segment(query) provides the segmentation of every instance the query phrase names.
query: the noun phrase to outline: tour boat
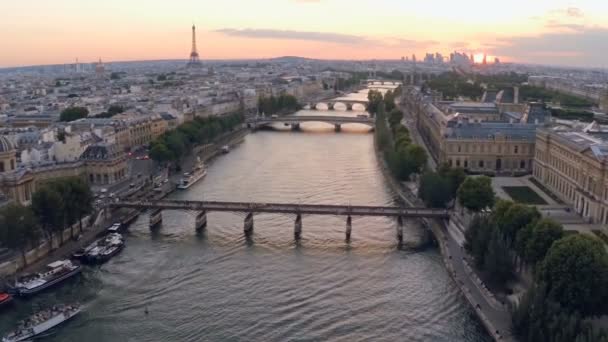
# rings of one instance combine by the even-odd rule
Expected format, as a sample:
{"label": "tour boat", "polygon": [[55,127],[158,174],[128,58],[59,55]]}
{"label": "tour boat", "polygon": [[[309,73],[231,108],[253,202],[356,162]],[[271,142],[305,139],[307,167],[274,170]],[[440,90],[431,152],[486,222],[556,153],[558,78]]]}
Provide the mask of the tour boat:
{"label": "tour boat", "polygon": [[223,145],[221,149],[222,153],[226,154],[229,153],[230,149],[231,148],[227,145]]}
{"label": "tour boat", "polygon": [[0,292],[0,307],[2,307],[12,302],[12,297],[10,294],[2,292],[1,294]]}
{"label": "tour boat", "polygon": [[199,158],[197,158],[197,162],[193,168],[190,172],[186,172],[181,179],[177,188],[183,190],[188,189],[192,185],[201,179],[206,175],[207,171],[205,166]]}
{"label": "tour boat", "polygon": [[80,273],[83,267],[80,264],[71,262],[70,260],[59,260],[47,265],[47,270],[43,272],[31,275],[24,276],[17,280],[13,288],[16,293],[21,296],[25,296],[32,295],[70,278]]}
{"label": "tour boat", "polygon": [[87,247],[84,252],[82,259],[84,262],[93,263],[102,263],[107,261],[111,258],[117,254],[123,249],[124,245],[124,241],[122,235],[118,233],[111,233],[101,239],[97,240]]}
{"label": "tour boat", "polygon": [[2,342],[9,342],[28,341],[38,335],[43,333],[56,326],[68,320],[76,315],[81,311],[81,307],[78,305],[60,305],[58,306],[53,306],[52,308],[38,312],[26,319],[18,323],[16,330],[3,337]]}

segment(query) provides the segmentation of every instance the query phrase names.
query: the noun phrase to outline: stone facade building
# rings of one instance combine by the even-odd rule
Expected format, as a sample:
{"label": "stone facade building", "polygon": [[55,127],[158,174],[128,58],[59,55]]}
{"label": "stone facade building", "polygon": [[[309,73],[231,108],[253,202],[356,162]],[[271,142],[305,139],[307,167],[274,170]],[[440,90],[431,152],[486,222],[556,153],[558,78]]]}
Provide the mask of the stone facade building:
{"label": "stone facade building", "polygon": [[496,103],[455,102],[438,102],[434,96],[425,96],[414,88],[405,88],[404,93],[404,108],[414,116],[417,128],[429,149],[431,155],[437,163],[463,168],[468,172],[495,175],[518,175],[531,173],[533,168],[535,133],[537,127],[544,124],[549,115],[544,105],[539,103],[531,103],[520,107],[524,110],[518,113],[502,112]]}
{"label": "stone facade building", "polygon": [[128,175],[128,171],[126,154],[115,144],[100,143],[88,147],[79,159],[84,162],[85,168],[85,172],[90,185],[95,186],[107,186],[126,179]]}
{"label": "stone facade building", "polygon": [[16,166],[16,150],[12,143],[11,143],[9,139],[3,136],[0,136],[0,173],[15,170]]}
{"label": "stone facade building", "polygon": [[534,176],[566,203],[572,206],[577,213],[592,223],[606,224],[608,220],[608,133],[602,132],[592,132],[574,131],[570,129],[538,129],[536,137]]}

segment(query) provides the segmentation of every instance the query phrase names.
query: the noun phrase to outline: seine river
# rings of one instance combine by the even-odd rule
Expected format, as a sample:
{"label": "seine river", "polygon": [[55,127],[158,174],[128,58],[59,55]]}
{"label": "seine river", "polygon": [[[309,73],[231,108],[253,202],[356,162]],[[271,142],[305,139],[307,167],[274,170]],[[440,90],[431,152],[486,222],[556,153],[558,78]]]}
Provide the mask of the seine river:
{"label": "seine river", "polygon": [[[86,306],[83,313],[46,337],[48,341],[484,341],[490,340],[446,271],[436,248],[398,248],[395,235],[395,220],[387,218],[354,218],[351,244],[345,243],[345,217],[304,216],[302,239],[297,245],[293,239],[294,216],[256,214],[254,233],[250,241],[243,237],[243,215],[224,213],[208,213],[208,227],[201,235],[195,232],[192,212],[163,212],[163,227],[151,233],[145,213],[130,227],[125,250],[103,266],[88,268],[80,278],[26,301],[19,301],[14,309],[1,313],[0,328],[3,332],[37,308],[61,302],[79,301]],[[187,190],[170,195],[174,199],[379,205],[395,205],[394,195],[385,183],[373,151],[373,136],[365,126],[343,125],[341,133],[334,133],[333,127],[319,123],[304,123],[301,132],[279,131],[260,131],[250,134],[228,154],[210,162],[207,177]],[[421,234],[419,226],[408,225],[405,236],[406,241],[413,241]],[[330,112],[345,115],[362,114],[355,112]]]}

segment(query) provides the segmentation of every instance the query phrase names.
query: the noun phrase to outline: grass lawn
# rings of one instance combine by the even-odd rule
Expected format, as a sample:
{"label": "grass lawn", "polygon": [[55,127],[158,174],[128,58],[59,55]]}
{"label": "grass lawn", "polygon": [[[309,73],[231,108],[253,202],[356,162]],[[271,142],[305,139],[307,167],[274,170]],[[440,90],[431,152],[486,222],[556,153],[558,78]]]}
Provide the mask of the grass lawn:
{"label": "grass lawn", "polygon": [[501,188],[516,202],[533,205],[544,205],[548,203],[528,186],[505,186]]}

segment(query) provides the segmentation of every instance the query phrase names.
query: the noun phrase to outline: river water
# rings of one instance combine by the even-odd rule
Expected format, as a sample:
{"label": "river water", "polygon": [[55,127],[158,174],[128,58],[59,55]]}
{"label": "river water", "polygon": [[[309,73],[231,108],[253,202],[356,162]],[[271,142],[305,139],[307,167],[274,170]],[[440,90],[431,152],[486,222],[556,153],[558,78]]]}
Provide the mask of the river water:
{"label": "river water", "polygon": [[[243,215],[227,213],[208,213],[208,228],[198,235],[194,229],[194,212],[164,211],[162,228],[150,232],[145,213],[129,229],[126,250],[101,267],[88,267],[81,277],[29,300],[19,301],[15,307],[2,313],[0,328],[4,332],[37,308],[61,302],[80,301],[86,310],[72,321],[50,333],[45,340],[52,341],[486,341],[490,340],[446,271],[436,248],[398,248],[395,231],[396,220],[387,218],[353,218],[352,241],[345,243],[345,217],[304,216],[302,240],[295,244],[293,237],[294,216],[272,214],[256,215],[254,233],[250,241],[243,236]],[[332,126],[319,123],[303,123],[302,132],[278,131],[260,131],[248,135],[243,143],[211,163],[206,177],[188,190],[171,194],[173,199],[377,205],[395,205],[394,195],[386,185],[373,151],[373,136],[365,126],[343,125],[341,133],[335,133]],[[404,239],[415,239],[421,231],[416,225],[408,225]],[[313,115],[356,115],[360,113],[314,111]]]}

